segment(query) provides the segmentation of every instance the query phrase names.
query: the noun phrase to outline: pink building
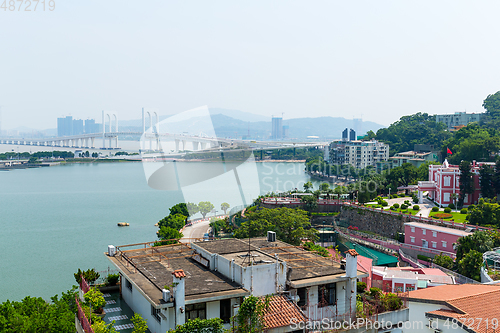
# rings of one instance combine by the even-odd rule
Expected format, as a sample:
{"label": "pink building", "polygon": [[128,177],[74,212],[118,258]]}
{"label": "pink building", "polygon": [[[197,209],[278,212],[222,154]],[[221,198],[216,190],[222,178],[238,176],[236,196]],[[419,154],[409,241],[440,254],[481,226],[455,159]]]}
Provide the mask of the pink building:
{"label": "pink building", "polygon": [[440,251],[456,253],[454,245],[459,238],[467,236],[471,234],[470,232],[444,227],[421,223],[415,222],[405,223],[405,244],[409,244],[425,248],[428,248]]}
{"label": "pink building", "polygon": [[[418,187],[420,203],[422,203],[424,190],[429,192],[429,198],[435,201],[440,207],[448,205],[452,203],[456,204],[460,191],[460,173],[458,165],[451,165],[446,161],[441,165],[429,165],[429,181],[421,181],[418,183]],[[473,175],[474,185],[474,192],[470,195],[465,195],[464,205],[477,204],[480,195],[479,176],[479,169],[482,164],[491,164],[489,163],[477,163],[473,160],[471,171]],[[457,198],[454,203],[453,193],[457,194]]]}

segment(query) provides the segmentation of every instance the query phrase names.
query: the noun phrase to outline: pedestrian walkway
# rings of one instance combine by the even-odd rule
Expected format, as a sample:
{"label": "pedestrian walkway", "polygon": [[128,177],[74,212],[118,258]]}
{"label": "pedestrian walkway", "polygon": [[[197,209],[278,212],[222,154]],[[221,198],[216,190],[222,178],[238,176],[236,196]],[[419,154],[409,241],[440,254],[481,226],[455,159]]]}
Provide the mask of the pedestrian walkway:
{"label": "pedestrian walkway", "polygon": [[[114,326],[115,330],[119,333],[131,333],[134,328],[131,318],[133,317],[134,313],[120,296],[118,292],[108,293],[103,295],[106,301],[106,306],[103,308],[106,314],[104,318],[105,323],[108,324],[115,320]],[[145,333],[151,333],[148,329]]]}

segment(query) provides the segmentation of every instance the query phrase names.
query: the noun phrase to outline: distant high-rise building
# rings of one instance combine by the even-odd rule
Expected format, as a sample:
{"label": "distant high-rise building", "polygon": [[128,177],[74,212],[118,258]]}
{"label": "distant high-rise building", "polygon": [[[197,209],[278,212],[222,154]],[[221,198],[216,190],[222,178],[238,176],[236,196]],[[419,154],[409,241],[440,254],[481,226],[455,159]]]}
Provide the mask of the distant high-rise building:
{"label": "distant high-rise building", "polygon": [[73,131],[72,135],[79,135],[84,133],[84,123],[82,119],[74,119],[73,122]]}
{"label": "distant high-rise building", "polygon": [[272,120],[272,139],[282,139],[283,137],[283,132],[282,117],[273,117]]}
{"label": "distant high-rise building", "polygon": [[71,136],[73,132],[73,120],[72,116],[67,116],[63,118],[57,118],[57,132],[59,137],[64,136]]}
{"label": "distant high-rise building", "polygon": [[100,132],[99,129],[99,124],[97,124],[95,123],[95,119],[89,119],[85,120],[85,125],[84,132],[87,134],[96,133]]}
{"label": "distant high-rise building", "polygon": [[283,138],[287,138],[289,134],[289,125],[283,125]]}
{"label": "distant high-rise building", "polygon": [[363,134],[362,122],[362,118],[354,118],[353,121],[353,130],[357,133],[361,135],[362,132]]}
{"label": "distant high-rise building", "polygon": [[346,129],[342,132],[342,139],[343,141],[347,141],[348,139],[348,128],[344,128]]}
{"label": "distant high-rise building", "polygon": [[352,129],[350,129],[349,136],[349,141],[355,141],[357,139],[356,136],[356,131]]}

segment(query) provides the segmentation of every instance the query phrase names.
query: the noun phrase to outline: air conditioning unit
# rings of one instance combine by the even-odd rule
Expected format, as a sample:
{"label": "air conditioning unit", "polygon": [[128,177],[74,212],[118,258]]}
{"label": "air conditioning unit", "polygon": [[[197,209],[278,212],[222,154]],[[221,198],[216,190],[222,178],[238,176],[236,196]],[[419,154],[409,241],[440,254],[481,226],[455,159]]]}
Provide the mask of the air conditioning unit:
{"label": "air conditioning unit", "polygon": [[108,245],[108,256],[112,257],[115,256],[116,252],[116,250],[115,246],[112,245]]}
{"label": "air conditioning unit", "polygon": [[276,233],[272,231],[268,231],[267,234],[267,241],[270,242],[275,242],[276,240]]}
{"label": "air conditioning unit", "polygon": [[170,302],[171,294],[170,290],[164,289],[162,291],[162,297],[163,301],[168,302]]}

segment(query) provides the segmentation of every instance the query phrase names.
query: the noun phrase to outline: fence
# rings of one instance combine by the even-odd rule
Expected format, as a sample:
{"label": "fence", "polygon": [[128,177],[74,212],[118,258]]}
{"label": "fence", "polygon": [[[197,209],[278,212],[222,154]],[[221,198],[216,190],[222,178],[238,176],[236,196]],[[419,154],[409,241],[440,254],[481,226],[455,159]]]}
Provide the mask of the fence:
{"label": "fence", "polygon": [[[77,296],[75,296],[75,300],[77,305],[77,316],[80,323],[85,333],[94,333],[94,332],[89,321],[86,316],[80,304],[79,300]],[[83,276],[82,279],[83,281]]]}
{"label": "fence", "polygon": [[455,278],[455,282],[458,284],[479,284],[481,283],[477,281],[464,276],[458,273],[445,268],[436,264],[432,263],[430,265],[431,268],[437,268],[441,270],[447,274],[452,276]]}
{"label": "fence", "polygon": [[82,274],[81,277],[80,287],[81,289],[84,294],[88,292],[90,288],[88,283],[85,278],[84,278]]}

